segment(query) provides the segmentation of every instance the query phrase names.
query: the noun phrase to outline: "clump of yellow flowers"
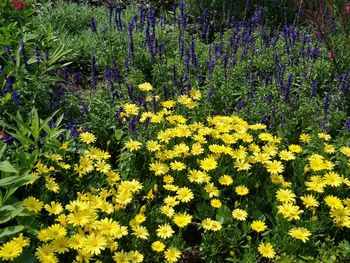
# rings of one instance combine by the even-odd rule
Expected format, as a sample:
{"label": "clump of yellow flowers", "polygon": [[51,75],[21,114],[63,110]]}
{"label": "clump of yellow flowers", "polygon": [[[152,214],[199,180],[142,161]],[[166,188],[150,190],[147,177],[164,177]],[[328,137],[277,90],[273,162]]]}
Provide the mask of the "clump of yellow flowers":
{"label": "clump of yellow flowers", "polygon": [[[318,208],[323,205],[336,228],[350,228],[350,199],[339,195],[333,189],[341,187],[348,189],[350,184],[349,176],[338,171],[349,169],[350,147],[331,145],[331,136],[321,133],[316,136],[301,134],[299,144],[283,145],[283,139],[268,132],[264,124],[250,124],[236,115],[224,116],[208,116],[204,119],[196,119],[193,113],[200,102],[201,92],[195,88],[177,98],[158,102],[161,107],[156,111],[142,111],[139,105],[128,102],[122,105],[121,117],[126,121],[138,114],[141,122],[151,122],[153,131],[151,138],[140,137],[128,138],[124,144],[125,153],[131,155],[145,154],[149,157],[147,165],[148,172],[141,177],[120,174],[118,169],[112,169],[111,154],[92,145],[97,139],[93,133],[83,131],[79,137],[83,147],[76,162],[63,155],[52,153],[36,164],[35,173],[45,179],[45,187],[52,197],[49,203],[29,195],[23,201],[23,205],[35,214],[44,214],[49,218],[36,233],[35,257],[41,262],[57,262],[64,254],[74,262],[111,262],[150,262],[154,260],[170,262],[178,262],[183,255],[184,244],[179,245],[178,239],[187,227],[192,226],[205,235],[213,235],[225,230],[233,224],[239,227],[248,222],[248,234],[255,239],[255,250],[263,257],[272,259],[283,253],[279,244],[274,244],[269,235],[262,241],[263,234],[274,227],[271,217],[285,222],[289,226],[282,235],[296,242],[309,242],[314,237],[309,222],[317,218]],[[61,182],[66,179],[57,177],[59,170],[75,174],[78,185],[85,178],[102,177],[100,185],[81,186],[81,191],[77,192],[75,199],[64,202],[55,199],[55,194],[61,191]],[[21,235],[0,246],[0,260],[12,260],[21,254],[24,247],[29,246],[29,241]],[[251,211],[250,197],[257,191],[265,188],[272,192],[273,203],[267,217],[262,211]],[[204,205],[209,212],[203,216],[193,213],[192,208],[197,204]],[[224,208],[229,209],[230,221],[217,217],[217,211]],[[300,174],[292,174],[293,162],[304,163]],[[141,92],[153,91],[153,87],[147,82],[139,85]],[[319,152],[307,148],[313,141],[322,146]],[[180,114],[180,109],[186,108],[185,114]],[[252,177],[255,185],[247,183]],[[63,150],[70,146],[65,144]]]}

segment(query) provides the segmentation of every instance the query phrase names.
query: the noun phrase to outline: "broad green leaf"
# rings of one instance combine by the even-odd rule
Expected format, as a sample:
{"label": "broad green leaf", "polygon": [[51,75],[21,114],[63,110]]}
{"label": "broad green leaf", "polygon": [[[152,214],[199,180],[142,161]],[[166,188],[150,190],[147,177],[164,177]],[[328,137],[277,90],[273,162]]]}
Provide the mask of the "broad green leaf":
{"label": "broad green leaf", "polygon": [[29,126],[30,125],[28,125],[24,122],[22,117],[18,111],[15,117],[14,115],[13,115],[9,113],[8,114],[12,119],[16,121],[17,125],[17,126],[22,133],[27,134],[31,134],[32,132]]}
{"label": "broad green leaf", "polygon": [[18,173],[18,171],[7,161],[2,161],[4,162],[0,162],[0,171],[2,171],[10,173]]}
{"label": "broad green leaf", "polygon": [[56,138],[62,133],[64,132],[64,129],[59,129],[61,130],[56,130],[50,131],[50,132],[47,137],[47,140],[50,140]]}
{"label": "broad green leaf", "polygon": [[40,132],[47,124],[48,126],[48,124],[53,117],[57,114],[59,110],[57,110],[54,112],[47,118],[43,121],[42,122],[39,128]]}
{"label": "broad green leaf", "polygon": [[14,184],[18,187],[35,181],[38,177],[32,174],[27,174],[29,175],[20,175],[7,177],[0,179],[0,187],[2,187],[10,185],[14,185]]}
{"label": "broad green leaf", "polygon": [[0,224],[6,223],[7,222],[14,218],[19,214],[25,209],[21,202],[18,202],[12,205],[5,205],[0,207]]}
{"label": "broad green leaf", "polygon": [[55,123],[55,126],[58,127],[61,123],[64,117],[63,113],[60,117],[59,116]]}
{"label": "broad green leaf", "polygon": [[0,239],[4,238],[4,237],[12,235],[17,233],[23,230],[24,228],[24,226],[20,225],[16,225],[18,226],[12,226],[0,229]]}
{"label": "broad green leaf", "polygon": [[28,145],[27,146],[36,144],[30,139],[26,137],[15,133],[9,132],[7,133],[9,134],[13,137],[21,142],[22,146]]}

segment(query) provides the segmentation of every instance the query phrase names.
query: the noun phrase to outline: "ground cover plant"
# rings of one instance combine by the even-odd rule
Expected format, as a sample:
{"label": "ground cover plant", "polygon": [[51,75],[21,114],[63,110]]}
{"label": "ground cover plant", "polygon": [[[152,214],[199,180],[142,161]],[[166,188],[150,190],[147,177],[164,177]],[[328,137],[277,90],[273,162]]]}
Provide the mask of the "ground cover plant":
{"label": "ground cover plant", "polygon": [[350,8],[346,1],[294,1],[278,4],[285,11],[283,17],[265,1],[239,1],[221,17],[212,8],[220,4],[227,5],[231,1],[203,1],[201,8],[195,9],[196,1],[169,1],[162,3],[107,1],[83,3],[15,0],[1,2],[0,103],[0,260],[19,262],[347,262],[350,257],[349,231],[350,225],[349,177],[350,165],[350,89],[348,69],[350,58],[348,49]]}

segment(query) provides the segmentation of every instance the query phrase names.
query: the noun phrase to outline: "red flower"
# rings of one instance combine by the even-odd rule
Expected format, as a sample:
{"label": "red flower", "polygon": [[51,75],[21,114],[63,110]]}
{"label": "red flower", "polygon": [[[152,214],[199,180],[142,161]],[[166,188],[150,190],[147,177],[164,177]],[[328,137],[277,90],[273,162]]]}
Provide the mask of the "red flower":
{"label": "red flower", "polygon": [[328,54],[331,61],[334,61],[335,57],[335,54],[333,48],[330,48]]}
{"label": "red flower", "polygon": [[23,0],[13,0],[12,3],[12,7],[15,9],[20,10],[24,10],[26,7],[25,2],[24,4]]}
{"label": "red flower", "polygon": [[343,8],[344,11],[346,12],[350,12],[350,5],[344,5]]}

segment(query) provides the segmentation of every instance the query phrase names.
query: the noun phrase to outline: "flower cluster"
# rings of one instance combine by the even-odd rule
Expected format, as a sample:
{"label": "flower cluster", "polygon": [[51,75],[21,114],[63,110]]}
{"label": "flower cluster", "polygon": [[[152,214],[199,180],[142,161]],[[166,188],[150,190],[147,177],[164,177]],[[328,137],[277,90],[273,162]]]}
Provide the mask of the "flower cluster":
{"label": "flower cluster", "polygon": [[[63,143],[59,153],[51,152],[44,156],[34,167],[34,174],[43,179],[48,198],[30,195],[23,200],[22,204],[38,218],[45,218],[35,236],[35,256],[41,263],[58,262],[61,257],[74,262],[133,262],[154,261],[177,262],[185,255],[186,230],[192,228],[205,237],[224,235],[233,229],[244,229],[248,241],[255,245],[255,251],[265,258],[274,259],[285,253],[282,244],[275,242],[276,236],[286,236],[286,241],[308,243],[316,241],[316,232],[327,231],[313,228],[312,224],[318,218],[326,218],[340,231],[350,227],[350,199],[345,195],[350,185],[347,172],[350,166],[350,147],[333,145],[331,136],[325,133],[311,134],[301,133],[298,143],[288,145],[283,139],[268,132],[264,124],[250,124],[236,115],[224,116],[209,116],[203,119],[193,117],[193,110],[200,102],[201,94],[199,90],[193,89],[175,99],[162,101],[156,93],[158,112],[147,111],[133,103],[124,103],[120,112],[123,124],[138,115],[141,123],[151,123],[149,136],[126,138],[120,160],[129,162],[120,164],[120,170],[114,168],[110,153],[92,145],[97,139],[92,132],[80,132],[78,154],[70,154],[75,151],[69,143]],[[23,247],[29,246],[29,242],[21,235],[0,246],[0,259],[12,260],[21,254]],[[131,170],[131,166],[138,165],[141,155],[146,162],[141,176]],[[74,186],[73,198],[65,198],[59,194],[70,185]],[[148,83],[140,84],[141,91],[147,93],[154,88]],[[266,207],[257,208],[255,201],[265,198]]]}

